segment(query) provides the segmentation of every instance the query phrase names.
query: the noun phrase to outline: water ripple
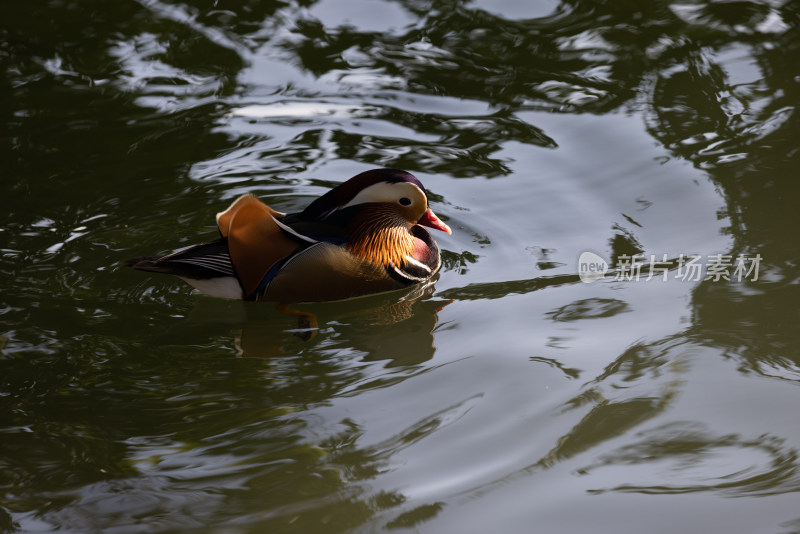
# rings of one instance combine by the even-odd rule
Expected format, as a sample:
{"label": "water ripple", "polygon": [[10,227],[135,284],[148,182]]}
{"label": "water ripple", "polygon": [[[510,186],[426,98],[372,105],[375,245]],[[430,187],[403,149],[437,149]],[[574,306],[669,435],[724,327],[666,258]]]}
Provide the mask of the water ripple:
{"label": "water ripple", "polygon": [[636,434],[632,443],[600,456],[597,462],[577,470],[582,475],[592,475],[596,479],[605,481],[607,488],[589,490],[594,493],[617,492],[655,494],[677,494],[703,492],[713,492],[727,497],[758,496],[800,491],[800,472],[798,468],[798,451],[787,445],[785,440],[767,434],[750,439],[737,435],[716,436],[699,423],[676,422]]}

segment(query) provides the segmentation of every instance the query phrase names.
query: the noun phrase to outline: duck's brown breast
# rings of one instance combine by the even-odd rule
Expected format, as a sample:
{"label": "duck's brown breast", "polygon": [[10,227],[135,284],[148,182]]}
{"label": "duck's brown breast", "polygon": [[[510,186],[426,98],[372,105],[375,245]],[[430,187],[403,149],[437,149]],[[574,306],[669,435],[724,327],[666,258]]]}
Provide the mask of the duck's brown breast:
{"label": "duck's brown breast", "polygon": [[257,300],[285,302],[312,302],[342,299],[406,287],[406,285],[390,277],[384,267],[375,263],[361,259],[339,246],[322,242],[313,245],[297,254],[286,263]]}

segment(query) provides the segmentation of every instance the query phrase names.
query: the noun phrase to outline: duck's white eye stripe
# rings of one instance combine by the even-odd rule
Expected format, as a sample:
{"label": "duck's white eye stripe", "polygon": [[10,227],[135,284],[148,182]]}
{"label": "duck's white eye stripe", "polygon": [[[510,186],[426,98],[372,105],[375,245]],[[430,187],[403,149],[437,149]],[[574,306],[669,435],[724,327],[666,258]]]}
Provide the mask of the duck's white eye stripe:
{"label": "duck's white eye stripe", "polygon": [[355,197],[342,207],[343,208],[363,203],[398,202],[403,198],[410,200],[415,198],[424,199],[424,193],[414,184],[406,182],[393,183],[385,182],[381,182],[369,186],[360,191]]}

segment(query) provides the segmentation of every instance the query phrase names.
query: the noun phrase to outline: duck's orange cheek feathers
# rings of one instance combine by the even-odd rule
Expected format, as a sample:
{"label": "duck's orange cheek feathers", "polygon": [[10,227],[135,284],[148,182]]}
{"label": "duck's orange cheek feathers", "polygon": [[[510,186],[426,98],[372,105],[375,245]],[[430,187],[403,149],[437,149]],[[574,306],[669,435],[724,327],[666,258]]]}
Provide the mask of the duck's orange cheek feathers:
{"label": "duck's orange cheek feathers", "polygon": [[429,207],[420,219],[417,224],[418,224],[439,230],[444,232],[448,234],[452,234],[452,232],[448,225],[441,221]]}

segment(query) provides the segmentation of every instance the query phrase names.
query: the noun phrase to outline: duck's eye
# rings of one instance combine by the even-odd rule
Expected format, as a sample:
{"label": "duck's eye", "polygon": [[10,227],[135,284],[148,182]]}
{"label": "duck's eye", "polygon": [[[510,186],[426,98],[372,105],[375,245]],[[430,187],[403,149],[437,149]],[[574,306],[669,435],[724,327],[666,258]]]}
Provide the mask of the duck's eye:
{"label": "duck's eye", "polygon": [[401,197],[398,202],[402,205],[405,206],[409,206],[412,202],[409,198],[405,197]]}

